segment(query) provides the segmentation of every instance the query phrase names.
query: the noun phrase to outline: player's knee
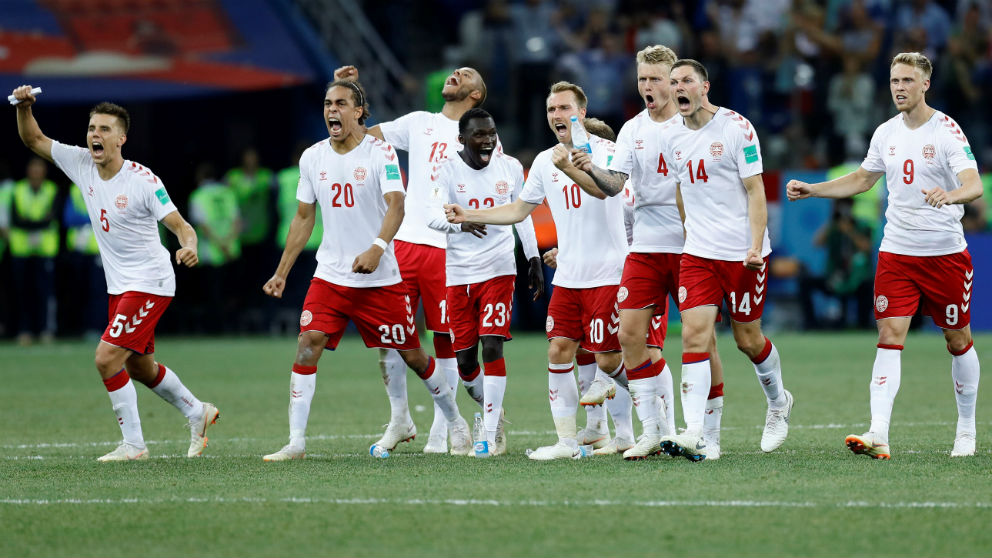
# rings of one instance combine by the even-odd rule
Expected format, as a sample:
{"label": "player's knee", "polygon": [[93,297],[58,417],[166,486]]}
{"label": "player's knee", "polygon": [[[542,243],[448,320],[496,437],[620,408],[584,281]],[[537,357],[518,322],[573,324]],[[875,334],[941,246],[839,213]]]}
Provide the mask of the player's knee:
{"label": "player's knee", "polygon": [[973,340],[971,334],[959,331],[946,330],[944,331],[947,349],[951,354],[956,356],[962,354],[973,345]]}
{"label": "player's knee", "polygon": [[482,356],[483,362],[491,362],[503,358],[503,340],[504,339],[490,336],[482,338]]}
{"label": "player's knee", "polygon": [[554,363],[562,363],[570,361],[574,356],[574,350],[571,351],[566,347],[561,344],[557,343],[556,344],[553,339],[549,346],[548,353],[548,361]]}
{"label": "player's knee", "polygon": [[617,369],[622,363],[622,354],[619,352],[610,352],[606,353],[598,353],[595,355],[597,365],[600,369],[611,373]]}
{"label": "player's knee", "polygon": [[644,331],[639,332],[632,328],[627,328],[621,327],[618,333],[618,339],[621,346],[626,348],[637,347],[646,345],[646,336]]}
{"label": "player's knee", "polygon": [[399,351],[399,352],[407,366],[418,375],[422,377],[427,370],[429,362],[428,356],[423,350],[419,348],[415,350]]}
{"label": "player's knee", "polygon": [[460,375],[463,377],[470,375],[479,367],[478,359],[476,355],[476,351],[474,350],[469,350],[459,351],[456,355],[457,363]]}

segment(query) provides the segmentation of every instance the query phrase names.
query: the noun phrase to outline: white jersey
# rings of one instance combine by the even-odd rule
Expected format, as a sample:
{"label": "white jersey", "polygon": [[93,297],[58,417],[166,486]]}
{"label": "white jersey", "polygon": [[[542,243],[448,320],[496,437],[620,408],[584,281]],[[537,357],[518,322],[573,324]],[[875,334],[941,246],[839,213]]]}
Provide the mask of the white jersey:
{"label": "white jersey", "polygon": [[624,224],[628,246],[633,243],[635,215],[634,209],[635,199],[632,185],[629,179],[624,184],[622,192],[624,203]]}
{"label": "white jersey", "polygon": [[388,206],[383,197],[387,192],[404,192],[395,150],[387,143],[367,135],[358,146],[343,155],[334,151],[328,138],[312,146],[301,155],[297,200],[310,204],[319,203],[323,226],[323,235],[316,257],[318,263],[315,276],[336,285],[363,288],[398,284],[401,279],[392,244],[388,245],[375,272],[368,274],[354,273],[352,268],[355,258],[369,248],[379,233]]}
{"label": "white jersey", "polygon": [[458,140],[458,120],[452,120],[440,113],[417,111],[379,125],[385,140],[396,148],[408,151],[409,171],[404,219],[395,237],[397,240],[443,248],[447,247],[445,233],[429,228],[427,210],[433,187],[431,176],[436,166],[446,159],[455,157],[461,146]]}
{"label": "white jersey", "polygon": [[[751,245],[751,231],[748,216],[748,197],[742,179],[763,173],[759,140],[750,122],[742,116],[728,109],[719,108],[712,119],[699,130],[691,130],[680,123],[668,121],[661,136],[662,159],[658,168],[677,173],[686,215],[685,227],[686,235],[684,253],[710,259],[728,261],[743,261]],[[771,252],[767,226],[763,233],[761,256],[766,256]]]}
{"label": "white jersey", "polygon": [[158,221],[177,210],[160,179],[150,170],[137,163],[126,160],[120,171],[108,181],[102,179],[88,149],[52,141],[52,158],[57,166],[80,188],[100,251],[109,294],[116,295],[131,291],[171,297],[175,295],[175,276],[169,252],[162,244],[159,234]]}
{"label": "white jersey", "polygon": [[[552,281],[555,286],[578,289],[619,284],[625,258],[628,252],[623,216],[623,198],[616,196],[601,200],[588,195],[563,172],[554,166],[551,157],[552,149],[546,149],[535,158],[520,198],[524,203],[539,204],[546,198],[557,230],[558,242],[557,270]],[[614,143],[591,135],[592,164],[607,169],[614,151]]]}
{"label": "white jersey", "polygon": [[961,186],[956,174],[967,169],[977,169],[976,161],[965,134],[955,121],[940,111],[936,111],[926,123],[914,130],[907,128],[902,112],[876,128],[862,167],[869,172],[885,172],[888,192],[888,203],[885,228],[880,250],[897,254],[916,256],[946,255],[963,251],[966,247],[961,221],[965,207],[960,204],[947,205],[938,209],[926,203],[923,191],[939,186],[948,192]]}
{"label": "white jersey", "polygon": [[[495,152],[488,165],[482,169],[473,169],[459,156],[455,156],[440,164],[435,178],[430,210],[431,219],[429,224],[433,229],[445,231],[447,235],[446,264],[447,286],[474,284],[497,277],[516,274],[515,255],[515,239],[510,225],[486,225],[487,234],[481,238],[462,231],[460,225],[447,223],[442,204],[451,203],[472,209],[497,207],[511,203],[518,197],[524,182],[522,166],[515,158]],[[516,226],[527,257],[538,257],[538,251],[532,222],[529,216]]]}
{"label": "white jersey", "polygon": [[678,114],[664,122],[653,122],[646,109],[623,125],[616,142],[616,152],[608,169],[627,174],[633,187],[634,212],[633,241],[629,251],[641,253],[682,253],[684,241],[683,225],[676,201],[676,173],[662,166],[660,143],[663,128],[669,123],[673,126],[682,126],[682,117]]}

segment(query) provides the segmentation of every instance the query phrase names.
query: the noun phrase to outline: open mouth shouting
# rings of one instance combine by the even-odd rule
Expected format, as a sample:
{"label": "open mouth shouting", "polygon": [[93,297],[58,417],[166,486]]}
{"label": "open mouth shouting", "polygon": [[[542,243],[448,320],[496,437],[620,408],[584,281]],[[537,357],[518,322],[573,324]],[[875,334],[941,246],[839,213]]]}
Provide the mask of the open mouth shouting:
{"label": "open mouth shouting", "polygon": [[653,110],[657,107],[656,100],[652,94],[644,94],[644,100],[646,108]]}
{"label": "open mouth shouting", "polygon": [[328,129],[332,137],[340,136],[343,128],[342,124],[339,118],[332,116],[327,118]]}
{"label": "open mouth shouting", "polygon": [[554,125],[554,129],[557,136],[560,140],[564,140],[568,133],[568,127],[566,123],[558,121]]}
{"label": "open mouth shouting", "polygon": [[91,152],[94,157],[99,157],[103,155],[105,151],[102,141],[93,141],[91,145]]}
{"label": "open mouth shouting", "polygon": [[691,103],[687,95],[677,95],[677,101],[680,112],[687,113],[691,108]]}
{"label": "open mouth shouting", "polygon": [[495,146],[491,145],[480,147],[479,152],[479,157],[481,161],[488,164],[492,156],[493,151],[495,150]]}

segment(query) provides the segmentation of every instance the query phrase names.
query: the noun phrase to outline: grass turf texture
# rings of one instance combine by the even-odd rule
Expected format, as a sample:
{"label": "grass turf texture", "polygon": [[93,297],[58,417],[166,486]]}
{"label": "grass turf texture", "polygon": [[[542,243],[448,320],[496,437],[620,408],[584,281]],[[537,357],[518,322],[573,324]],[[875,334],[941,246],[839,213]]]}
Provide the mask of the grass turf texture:
{"label": "grass turf texture", "polygon": [[[0,344],[3,403],[0,407],[0,556],[272,556],[345,555],[349,556],[718,555],[902,556],[987,555],[992,550],[989,421],[980,420],[977,457],[950,460],[956,417],[948,355],[939,334],[912,335],[903,356],[903,381],[893,414],[891,463],[849,454],[843,436],[867,430],[869,380],[875,341],[869,334],[773,335],[783,358],[786,385],[797,397],[789,440],[776,453],[762,454],[758,447],[766,406],[749,361],[737,352],[728,333],[720,337],[727,385],[721,460],[696,464],[664,457],[631,463],[605,457],[545,463],[529,462],[523,451],[555,440],[548,402],[544,336],[521,335],[506,346],[509,455],[488,460],[422,455],[433,412],[429,396],[415,376],[409,375],[411,406],[420,434],[384,460],[371,459],[367,451],[389,414],[375,354],[353,336],[322,357],[310,423],[307,460],[287,463],[262,463],[261,457],[286,443],[289,368],[295,349],[294,339],[160,339],[157,354],[198,396],[218,404],[222,418],[209,432],[211,441],[203,459],[185,459],[188,435],[178,411],[138,385],[143,428],[153,458],[144,462],[99,465],[94,459],[112,449],[120,437],[108,400],[92,365],[92,344],[72,343],[26,348]],[[467,420],[478,409],[461,390],[458,403]],[[665,351],[678,381],[678,341]],[[992,346],[988,335],[975,339],[979,351]]]}

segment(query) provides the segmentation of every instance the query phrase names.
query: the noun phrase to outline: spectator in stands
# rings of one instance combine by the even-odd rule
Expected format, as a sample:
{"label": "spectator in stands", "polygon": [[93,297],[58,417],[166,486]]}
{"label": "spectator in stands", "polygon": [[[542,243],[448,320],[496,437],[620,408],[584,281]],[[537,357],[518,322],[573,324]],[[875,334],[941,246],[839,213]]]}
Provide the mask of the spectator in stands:
{"label": "spectator in stands", "polygon": [[516,84],[516,97],[517,121],[521,127],[519,145],[531,148],[540,146],[545,133],[544,104],[549,79],[558,54],[562,47],[562,35],[557,27],[559,19],[556,7],[548,0],[527,0],[519,4],[511,5],[510,11],[513,30],[515,50],[514,54],[515,74],[518,78]]}
{"label": "spectator in stands", "polygon": [[843,161],[845,153],[864,153],[867,149],[869,136],[873,128],[873,103],[875,90],[873,78],[863,71],[859,57],[851,55],[843,58],[843,72],[832,77],[829,86],[827,101],[827,106],[832,118],[832,137],[828,144],[829,159],[832,165]]}
{"label": "spectator in stands", "polygon": [[0,336],[8,335],[8,328],[11,324],[12,320],[10,300],[11,263],[7,251],[9,236],[11,199],[14,181],[10,176],[6,161],[0,160]]}
{"label": "spectator in stands", "polygon": [[919,47],[919,51],[931,59],[936,59],[945,47],[951,32],[951,21],[946,11],[938,4],[932,0],[911,0],[900,5],[894,15],[895,44]]}
{"label": "spectator in stands", "polygon": [[[202,162],[197,169],[197,187],[192,193],[189,200],[190,223],[195,227],[198,239],[199,266],[195,270],[198,277],[196,292],[200,299],[195,307],[198,315],[195,323],[210,332],[232,331],[238,323],[237,312],[239,308],[236,285],[246,281],[236,266],[242,255],[242,223],[238,197],[234,187],[216,180],[212,164]],[[252,261],[247,265],[261,267],[262,261]]]}

